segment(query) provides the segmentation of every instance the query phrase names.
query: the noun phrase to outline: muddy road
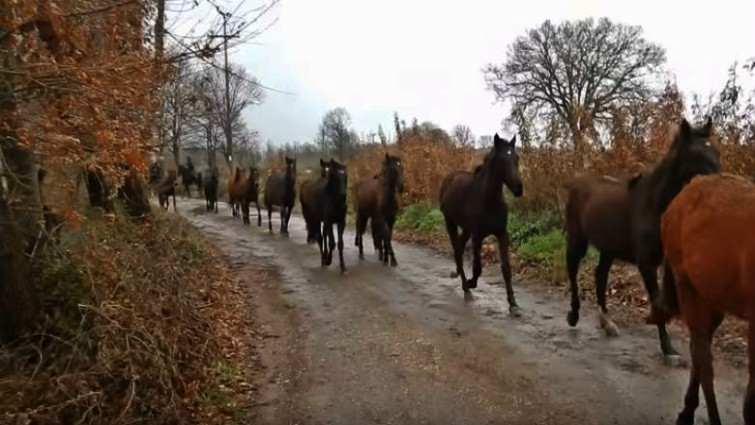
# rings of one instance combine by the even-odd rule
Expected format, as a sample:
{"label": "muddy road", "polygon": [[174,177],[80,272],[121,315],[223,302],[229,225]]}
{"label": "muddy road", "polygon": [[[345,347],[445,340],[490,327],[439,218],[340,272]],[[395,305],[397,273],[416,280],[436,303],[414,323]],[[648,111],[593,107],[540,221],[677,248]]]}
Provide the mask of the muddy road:
{"label": "muddy road", "polygon": [[[451,279],[452,259],[421,247],[394,243],[398,266],[395,270],[379,263],[367,236],[364,261],[358,260],[352,227],[345,234],[345,258],[349,274],[341,277],[336,256],[331,267],[321,268],[317,245],[307,245],[304,224],[300,216],[291,216],[289,238],[278,235],[279,214],[273,213],[274,234],[268,234],[266,213],[263,209],[263,227],[258,228],[253,214],[251,226],[244,226],[222,203],[219,214],[205,214],[202,200],[179,200],[179,213],[219,245],[242,278],[245,265],[267,265],[280,277],[266,282],[247,281],[264,339],[259,349],[263,368],[258,379],[259,405],[255,424],[286,424],[673,424],[681,405],[688,378],[687,368],[667,366],[662,360],[654,327],[622,329],[619,337],[607,338],[597,326],[594,306],[586,302],[579,326],[571,329],[564,320],[570,303],[563,295],[515,277],[514,286],[523,317],[509,317],[504,285],[498,267],[486,268],[472,299],[465,300],[458,279]],[[724,423],[740,423],[746,373],[719,361],[715,366],[718,401]],[[688,358],[687,341],[672,332],[673,344]],[[703,394],[696,423],[708,424]]]}

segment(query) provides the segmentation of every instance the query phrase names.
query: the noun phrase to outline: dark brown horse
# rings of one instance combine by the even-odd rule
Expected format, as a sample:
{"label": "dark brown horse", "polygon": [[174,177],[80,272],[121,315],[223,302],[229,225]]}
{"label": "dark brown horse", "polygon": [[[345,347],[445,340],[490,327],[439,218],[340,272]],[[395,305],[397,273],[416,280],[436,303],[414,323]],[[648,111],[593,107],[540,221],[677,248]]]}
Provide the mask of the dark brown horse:
{"label": "dark brown horse", "polygon": [[156,194],[157,192],[160,206],[166,210],[169,208],[169,198],[172,196],[174,211],[176,211],[175,187],[177,182],[177,173],[175,169],[170,169],[165,177],[158,181],[154,187]]}
{"label": "dark brown horse", "polygon": [[721,425],[714,388],[711,344],[714,333],[727,313],[749,322],[748,341],[749,381],[745,396],[743,413],[745,425],[755,425],[755,319],[755,233],[752,226],[755,221],[755,185],[743,177],[727,174],[713,174],[695,177],[672,201],[662,216],[661,227],[663,250],[675,284],[675,297],[690,333],[690,350],[692,363],[688,388],[684,397],[684,407],[677,417],[677,425],[690,425],[694,423],[694,414],[699,402],[699,390],[702,385],[710,425]]}
{"label": "dark brown horse", "polygon": [[269,226],[269,231],[273,233],[271,220],[272,214],[272,207],[276,206],[280,207],[281,224],[280,232],[284,235],[288,235],[288,224],[295,201],[296,195],[296,159],[285,156],[286,167],[283,175],[275,173],[269,176],[266,182],[264,197],[264,201],[267,211]]}
{"label": "dark brown horse", "polygon": [[308,180],[301,183],[299,194],[301,207],[307,230],[307,244],[314,243],[321,239],[321,233],[320,222],[313,219],[312,213],[310,212],[309,203],[318,187],[324,187],[329,168],[329,162],[324,161],[321,157],[320,162],[321,173],[319,178],[315,180]]}
{"label": "dark brown horse", "polygon": [[315,232],[314,236],[317,240],[321,255],[321,267],[329,266],[332,262],[332,254],[336,245],[333,229],[333,225],[337,225],[340,269],[343,275],[347,272],[343,257],[343,233],[345,226],[347,207],[347,194],[348,176],[346,167],[331,158],[327,165],[326,177],[316,180],[312,187],[306,190],[300,200],[303,209],[307,209],[308,221],[308,226],[315,226],[323,231]]}
{"label": "dark brown horse", "polygon": [[195,173],[193,164],[190,158],[187,158],[187,165],[178,165],[178,173],[181,179],[181,183],[184,188],[183,196],[191,198],[191,192],[190,188],[193,184],[197,186],[198,191],[202,191],[202,184],[201,173]]}
{"label": "dark brown horse", "polygon": [[241,208],[243,223],[246,224],[250,224],[249,214],[250,216],[250,204],[254,203],[257,209],[258,221],[258,227],[261,227],[262,223],[262,218],[260,209],[259,194],[259,172],[257,168],[253,167],[249,167],[249,173],[241,189]]}
{"label": "dark brown horse", "polygon": [[204,173],[203,182],[203,190],[206,202],[206,210],[211,211],[218,212],[218,197],[219,175],[218,167],[213,167]]}
{"label": "dark brown horse", "polygon": [[[577,283],[577,275],[581,261],[591,243],[601,254],[595,272],[597,302],[600,308],[600,323],[608,335],[617,335],[618,329],[608,315],[606,304],[606,293],[609,272],[614,261],[618,260],[637,265],[639,270],[653,310],[658,302],[657,270],[663,260],[660,236],[660,225],[661,215],[671,201],[694,175],[716,172],[720,170],[718,150],[710,144],[711,121],[701,128],[693,128],[684,119],[674,135],[671,148],[657,166],[648,174],[640,174],[625,182],[619,182],[602,177],[578,176],[564,183],[567,194],[565,213],[567,246],[566,259],[571,291],[571,310],[566,317],[570,326],[576,326],[579,319],[580,302]],[[678,353],[671,345],[665,324],[658,323],[658,332],[662,352],[668,360],[678,360]]]}
{"label": "dark brown horse", "polygon": [[372,231],[373,243],[379,255],[379,260],[387,264],[389,256],[391,265],[395,267],[397,263],[392,246],[392,230],[399,208],[398,193],[403,192],[403,169],[400,157],[390,155],[386,153],[379,176],[367,178],[357,183],[354,189],[354,201],[356,212],[356,231],[355,244],[359,249],[359,258],[363,260],[363,235],[366,229],[368,219],[372,224]]}
{"label": "dark brown horse", "polygon": [[241,210],[241,204],[243,199],[245,178],[244,180],[244,170],[237,166],[234,175],[228,179],[227,183],[228,203],[232,210],[232,214],[234,217],[238,216]]}
{"label": "dark brown horse", "polygon": [[[510,141],[500,138],[496,132],[494,139],[494,145],[485,157],[483,163],[475,168],[474,172],[458,171],[451,173],[444,178],[440,192],[440,206],[454,253],[456,272],[452,277],[461,276],[462,288],[466,292],[477,286],[477,281],[482,272],[481,257],[481,247],[484,238],[492,234],[498,239],[501,271],[505,282],[510,313],[515,316],[519,316],[520,312],[516,302],[511,280],[511,269],[509,259],[509,238],[507,228],[508,208],[503,196],[503,187],[504,183],[517,198],[523,195],[523,187],[519,172],[519,156],[516,149],[516,136]],[[465,247],[470,237],[472,238],[473,260],[473,277],[468,281],[463,268],[463,255]],[[458,227],[461,227],[462,233],[458,236]]]}

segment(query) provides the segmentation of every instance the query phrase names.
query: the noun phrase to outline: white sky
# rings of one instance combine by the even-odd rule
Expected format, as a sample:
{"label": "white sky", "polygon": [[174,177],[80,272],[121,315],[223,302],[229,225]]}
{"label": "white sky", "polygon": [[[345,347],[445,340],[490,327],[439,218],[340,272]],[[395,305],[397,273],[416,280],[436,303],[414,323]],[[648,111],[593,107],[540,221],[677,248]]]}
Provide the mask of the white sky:
{"label": "white sky", "polygon": [[[605,16],[623,23],[644,26],[645,38],[666,48],[668,60],[667,66],[688,98],[692,92],[707,94],[722,87],[730,64],[755,56],[755,0],[718,0],[712,3],[663,0],[529,0],[512,2],[473,0],[458,1],[426,0],[281,0],[272,13],[279,21],[252,44],[238,47],[231,55],[231,60],[243,64],[266,85],[289,92],[293,95],[268,92],[264,104],[249,109],[247,116],[249,126],[260,131],[263,141],[270,139],[276,144],[294,141],[312,141],[322,115],[329,109],[342,105],[350,112],[357,132],[376,131],[379,123],[391,135],[393,110],[409,123],[415,115],[420,121],[429,120],[448,130],[456,123],[468,124],[476,135],[498,132],[507,110],[493,103],[493,94],[486,90],[481,68],[489,62],[502,63],[508,45],[518,36],[547,19],[557,22],[561,20]],[[247,0],[247,9],[260,4]]]}

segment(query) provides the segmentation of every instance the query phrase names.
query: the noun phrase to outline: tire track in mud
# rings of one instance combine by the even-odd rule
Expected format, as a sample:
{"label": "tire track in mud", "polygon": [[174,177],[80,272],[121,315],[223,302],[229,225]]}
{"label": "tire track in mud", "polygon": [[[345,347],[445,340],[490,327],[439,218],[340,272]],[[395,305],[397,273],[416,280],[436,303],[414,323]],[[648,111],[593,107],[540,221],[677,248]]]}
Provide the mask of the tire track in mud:
{"label": "tire track in mud", "polygon": [[[255,296],[258,320],[279,336],[265,340],[261,358],[268,370],[260,384],[262,404],[259,423],[344,424],[674,424],[688,380],[687,367],[675,368],[663,365],[654,327],[624,329],[619,338],[606,338],[591,315],[584,315],[577,328],[570,328],[565,320],[569,300],[515,276],[514,287],[524,317],[516,319],[509,316],[504,287],[498,267],[486,268],[472,300],[464,300],[458,280],[448,278],[454,261],[429,249],[393,242],[399,266],[394,269],[381,265],[369,249],[363,262],[358,260],[351,228],[344,233],[344,255],[349,274],[341,277],[337,263],[322,269],[316,245],[307,245],[303,221],[295,214],[290,221],[288,238],[277,235],[278,213],[273,214],[275,234],[269,235],[264,210],[262,227],[244,226],[227,211],[205,214],[201,200],[179,200],[179,212],[220,246],[234,267],[243,268],[245,264],[263,264],[276,269],[281,281],[247,283]],[[741,423],[741,404],[745,383],[742,372],[717,361],[715,373],[719,406],[723,421]],[[687,356],[687,342],[672,334],[674,344]],[[698,423],[707,423],[703,397],[697,413]]]}

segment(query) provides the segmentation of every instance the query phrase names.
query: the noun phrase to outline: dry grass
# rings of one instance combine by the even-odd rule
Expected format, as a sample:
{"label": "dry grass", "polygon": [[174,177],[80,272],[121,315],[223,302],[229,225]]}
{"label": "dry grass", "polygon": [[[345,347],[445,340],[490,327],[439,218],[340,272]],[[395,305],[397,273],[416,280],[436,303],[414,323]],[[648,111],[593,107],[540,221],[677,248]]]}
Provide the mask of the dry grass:
{"label": "dry grass", "polygon": [[[142,422],[161,424],[186,423],[228,423],[229,417],[240,415],[245,398],[243,361],[252,355],[247,335],[234,333],[242,327],[251,328],[243,294],[227,270],[224,263],[204,241],[181,220],[158,213],[154,222],[137,225],[117,216],[108,220],[88,218],[79,229],[66,231],[58,250],[40,261],[36,278],[47,319],[38,332],[0,351],[0,423],[105,423],[112,424]],[[226,386],[232,394],[213,395],[229,375],[237,375]],[[228,405],[237,406],[229,411]]]}

